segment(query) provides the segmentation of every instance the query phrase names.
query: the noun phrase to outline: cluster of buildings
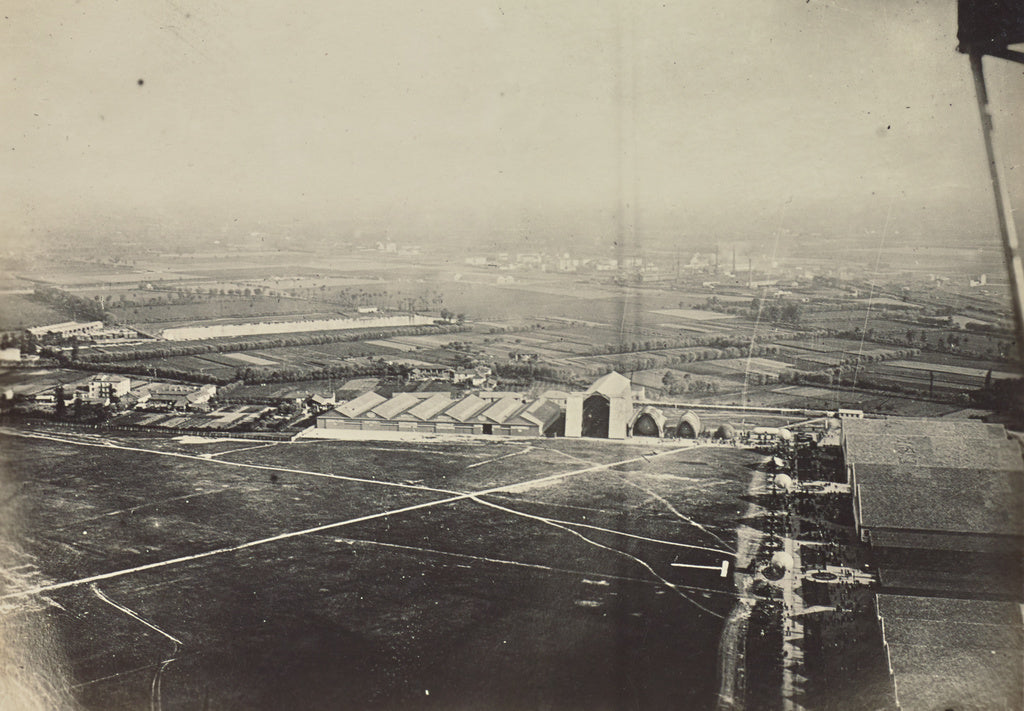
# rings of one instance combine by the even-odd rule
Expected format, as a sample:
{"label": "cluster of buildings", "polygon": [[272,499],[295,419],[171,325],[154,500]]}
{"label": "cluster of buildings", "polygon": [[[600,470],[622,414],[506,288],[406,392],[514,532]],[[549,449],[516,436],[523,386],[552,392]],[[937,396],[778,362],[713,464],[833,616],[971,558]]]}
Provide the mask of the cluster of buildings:
{"label": "cluster of buildings", "polygon": [[633,271],[657,271],[659,267],[651,260],[646,260],[642,257],[584,259],[576,258],[567,253],[550,254],[533,252],[512,254],[508,252],[501,252],[489,256],[475,255],[464,258],[468,266],[485,267],[503,270],[533,270],[549,272],[572,273],[587,271],[600,272]]}
{"label": "cluster of buildings", "polygon": [[46,341],[51,340],[60,342],[75,339],[82,341],[91,341],[124,339],[137,337],[138,333],[133,329],[125,327],[107,327],[102,321],[80,322],[70,321],[55,324],[33,327],[26,329],[29,335],[39,341]]}
{"label": "cluster of buildings", "polygon": [[455,384],[468,384],[474,387],[494,387],[496,381],[493,377],[491,368],[487,366],[480,366],[470,369],[441,366],[418,365],[409,369],[408,380],[415,382],[440,381]]}
{"label": "cluster of buildings", "polygon": [[[484,392],[454,397],[449,393],[399,393],[389,398],[370,390],[318,416],[316,428],[325,431],[349,430],[436,433],[506,436],[554,436],[623,439],[633,436],[697,438],[704,430],[700,418],[693,412],[668,415],[656,408],[637,403],[637,392],[628,378],[614,372],[597,379],[585,392],[569,393],[550,391],[536,398],[510,392]],[[430,374],[426,368],[421,375]]]}
{"label": "cluster of buildings", "polygon": [[119,402],[135,407],[154,409],[194,410],[206,407],[218,390],[214,384],[194,385],[164,382],[134,381],[125,376],[114,374],[99,374],[60,387],[49,387],[33,395],[33,400],[38,404],[55,405],[62,390],[65,405],[70,405],[76,401],[104,406]]}
{"label": "cluster of buildings", "polygon": [[448,393],[400,393],[388,399],[372,390],[327,412],[317,418],[317,428],[327,430],[358,430],[520,436],[544,436],[552,433],[562,414],[561,408],[554,402],[545,398],[526,399],[515,393],[483,393],[454,398]]}
{"label": "cluster of buildings", "polygon": [[1020,603],[1024,541],[1024,469],[1019,444],[1008,439],[1003,426],[977,422],[928,419],[847,419],[842,422],[842,449],[852,493],[856,531],[870,545],[878,570],[880,592],[875,599],[897,707],[904,709],[985,708],[1017,708],[1024,697],[1024,627]]}

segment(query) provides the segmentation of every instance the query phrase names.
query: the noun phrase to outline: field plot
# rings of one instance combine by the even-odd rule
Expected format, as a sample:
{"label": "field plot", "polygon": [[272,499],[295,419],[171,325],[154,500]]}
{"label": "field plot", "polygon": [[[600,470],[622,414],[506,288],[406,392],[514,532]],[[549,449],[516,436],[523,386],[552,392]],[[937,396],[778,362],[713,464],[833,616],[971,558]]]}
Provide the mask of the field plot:
{"label": "field plot", "polygon": [[988,370],[981,368],[912,361],[892,361],[887,365],[898,368],[922,371],[932,371],[939,374],[954,375],[977,379],[984,379],[989,372],[993,380],[999,380],[1020,377],[1020,374],[1011,372],[995,370]]}
{"label": "field plot", "polygon": [[673,562],[715,567],[731,557],[754,454],[727,448],[660,445],[657,450],[613,443],[548,440],[526,443],[412,445],[326,442],[266,444],[144,437],[111,439],[82,435],[35,439],[9,433],[2,437],[4,463],[21,492],[13,500],[9,551],[0,558],[8,582],[0,593],[0,613],[18,635],[1,655],[16,661],[50,640],[64,649],[50,664],[27,667],[54,690],[51,703],[66,689],[84,708],[589,708],[709,708],[714,705],[718,636],[734,601],[730,580],[711,570],[673,566]]}
{"label": "field plot", "polygon": [[737,318],[731,314],[695,309],[662,309],[652,311],[652,313],[689,320],[700,321],[698,322],[734,319]]}
{"label": "field plot", "polygon": [[840,408],[853,408],[875,413],[913,417],[929,417],[946,415],[958,409],[956,405],[933,402],[894,395],[852,391],[819,387],[790,385],[768,389],[759,389],[748,393],[748,404],[767,407],[784,407],[834,410]]}
{"label": "field plot", "polygon": [[225,353],[224,357],[228,358],[234,361],[239,361],[248,364],[263,366],[272,365],[279,365],[279,361],[274,361],[244,353]]}
{"label": "field plot", "polygon": [[231,428],[236,428],[259,419],[261,415],[272,409],[268,407],[239,405],[226,405],[207,413],[195,413],[184,416],[180,414],[161,412],[130,411],[115,417],[113,422],[119,425],[132,425],[152,427],[221,430]]}
{"label": "field plot", "polygon": [[19,330],[31,327],[58,323],[70,320],[70,316],[62,312],[40,303],[25,295],[13,294],[4,294],[0,300],[0,331],[9,330]]}

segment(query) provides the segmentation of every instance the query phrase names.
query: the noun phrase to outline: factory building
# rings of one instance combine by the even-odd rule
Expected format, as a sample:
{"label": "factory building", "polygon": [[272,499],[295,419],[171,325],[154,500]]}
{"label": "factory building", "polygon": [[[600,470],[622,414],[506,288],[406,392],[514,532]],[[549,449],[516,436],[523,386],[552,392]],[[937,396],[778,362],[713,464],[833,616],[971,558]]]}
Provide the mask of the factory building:
{"label": "factory building", "polygon": [[537,399],[512,392],[483,392],[456,397],[446,393],[399,393],[389,398],[372,391],[364,393],[325,412],[317,418],[316,429],[436,433],[512,436],[555,436],[624,439],[630,436],[698,438],[703,426],[697,414],[689,411],[671,419],[656,407],[635,405],[635,399],[643,397],[635,392],[628,378],[615,371],[598,378],[585,392],[569,393],[550,390]]}

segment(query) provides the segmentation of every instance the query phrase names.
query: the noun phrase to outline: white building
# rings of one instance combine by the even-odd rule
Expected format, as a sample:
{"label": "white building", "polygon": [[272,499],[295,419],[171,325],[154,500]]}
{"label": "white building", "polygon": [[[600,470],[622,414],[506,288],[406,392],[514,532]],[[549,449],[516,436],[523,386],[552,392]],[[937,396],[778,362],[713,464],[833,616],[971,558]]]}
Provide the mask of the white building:
{"label": "white building", "polygon": [[114,397],[120,397],[127,394],[131,388],[131,382],[129,378],[123,376],[111,374],[96,375],[88,381],[88,393],[90,398],[97,399],[108,399]]}
{"label": "white building", "polygon": [[69,338],[73,336],[83,336],[102,329],[104,325],[102,321],[97,321],[82,323],[72,321],[44,326],[34,327],[27,329],[30,334],[37,338],[49,335],[55,335],[61,338]]}

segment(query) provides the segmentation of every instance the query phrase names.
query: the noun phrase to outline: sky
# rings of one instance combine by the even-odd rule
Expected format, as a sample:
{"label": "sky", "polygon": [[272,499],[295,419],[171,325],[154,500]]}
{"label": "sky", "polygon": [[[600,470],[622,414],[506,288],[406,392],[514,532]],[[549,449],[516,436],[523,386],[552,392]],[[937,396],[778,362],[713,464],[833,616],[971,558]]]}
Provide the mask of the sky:
{"label": "sky", "polygon": [[[648,240],[721,236],[764,239],[781,229],[858,237],[879,232],[942,232],[945,238],[997,240],[994,208],[968,60],[957,53],[955,0],[688,0],[665,2],[593,0],[397,2],[158,0],[10,1],[4,5],[0,46],[0,149],[5,153],[0,228],[5,245],[63,229],[98,238],[111,231],[219,236],[235,229],[336,230],[339,237],[382,229],[399,238],[516,234],[542,241],[569,235]],[[1024,205],[1024,66],[985,59],[1001,151],[1015,205]]]}

